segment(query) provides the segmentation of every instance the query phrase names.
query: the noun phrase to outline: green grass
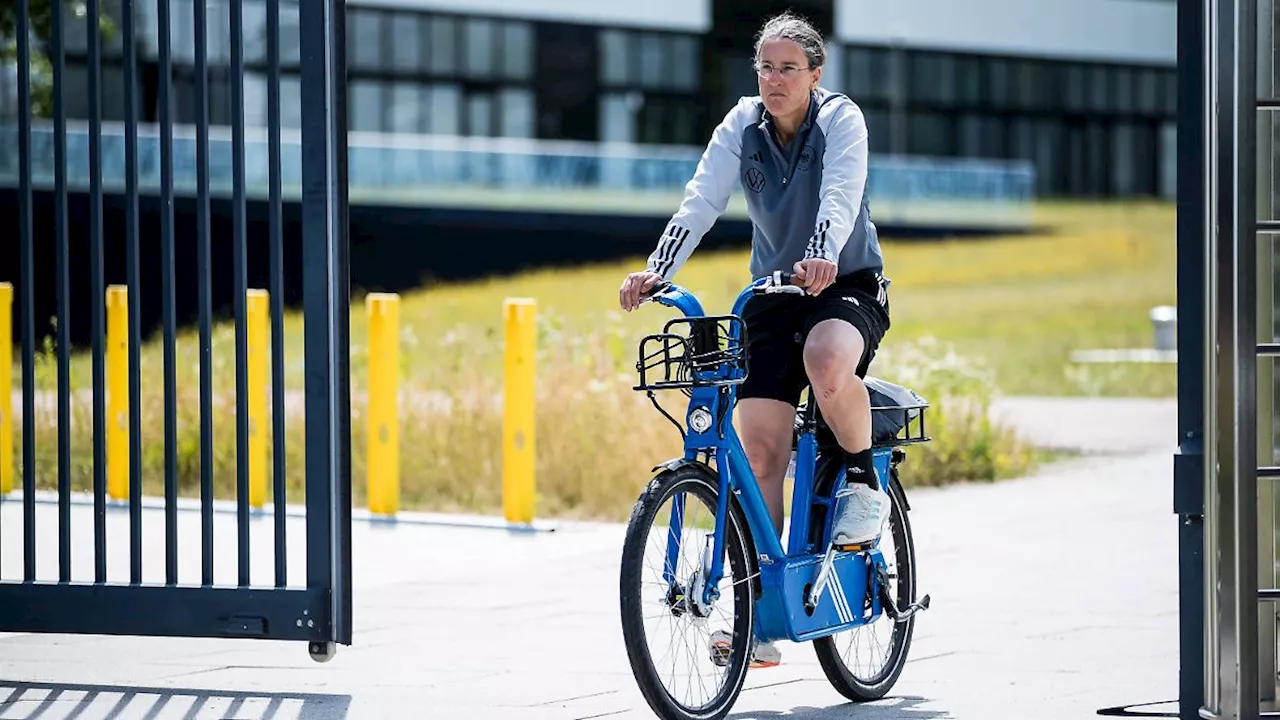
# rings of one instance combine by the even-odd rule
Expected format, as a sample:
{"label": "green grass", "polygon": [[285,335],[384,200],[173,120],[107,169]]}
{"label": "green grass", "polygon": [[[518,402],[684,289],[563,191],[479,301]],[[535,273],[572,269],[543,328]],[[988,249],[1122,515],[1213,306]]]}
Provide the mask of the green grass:
{"label": "green grass", "polygon": [[[1023,237],[925,242],[884,239],[894,323],[872,373],[915,388],[933,403],[929,425],[934,442],[913,449],[907,482],[915,485],[993,479],[1023,472],[1044,458],[1005,428],[990,424],[985,413],[995,394],[1168,396],[1174,393],[1174,365],[1082,366],[1069,361],[1073,349],[1150,346],[1149,307],[1174,303],[1174,214],[1171,204],[1055,204],[1037,208],[1035,221],[1046,230]],[[617,288],[626,272],[640,267],[642,257],[585,267],[550,269],[468,283],[444,284],[403,295],[401,313],[401,467],[404,508],[498,512],[501,504],[502,303],[509,296],[538,300],[537,431],[539,515],[623,519],[655,462],[680,453],[679,437],[642,394],[631,391],[638,338],[659,330],[672,311],[652,304],[631,315],[617,309]],[[235,477],[234,329],[222,323],[214,336],[215,476],[219,497],[232,497]],[[188,331],[179,338],[179,477],[182,493],[196,493],[200,476],[196,336]],[[145,491],[159,494],[163,479],[162,369],[160,344],[150,339],[141,356],[143,472]],[[747,251],[698,252],[676,280],[698,294],[710,312],[725,312],[746,280]],[[364,391],[367,369],[367,326],[362,297],[352,298],[353,486],[357,505],[364,503]],[[91,487],[90,358],[76,354],[71,384],[81,392],[72,405],[73,486]],[[56,417],[51,407],[37,410],[37,467],[42,486],[53,486],[56,475]],[[290,500],[302,499],[304,426],[301,413],[288,415],[286,446]],[[302,319],[291,313],[285,323],[286,389],[293,395],[303,391]],[[37,386],[47,393],[56,390],[55,356],[46,348],[37,367]],[[669,394],[663,405],[679,413],[681,396]]]}

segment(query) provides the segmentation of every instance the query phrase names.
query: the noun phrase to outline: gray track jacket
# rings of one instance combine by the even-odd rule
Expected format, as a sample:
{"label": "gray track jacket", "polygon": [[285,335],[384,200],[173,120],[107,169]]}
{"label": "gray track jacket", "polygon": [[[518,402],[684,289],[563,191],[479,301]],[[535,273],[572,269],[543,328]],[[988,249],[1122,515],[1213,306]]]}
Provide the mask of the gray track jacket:
{"label": "gray track jacket", "polygon": [[847,96],[820,88],[813,92],[808,116],[788,148],[781,148],[771,133],[771,118],[759,96],[741,98],[715,130],[685,191],[683,200],[649,259],[647,268],[669,281],[687,260],[705,234],[725,210],[737,180],[743,188],[754,233],[749,271],[757,279],[778,270],[791,272],[796,261],[818,257],[837,262],[839,277],[863,269],[883,271],[883,260],[865,191],[868,163],[868,133],[862,110]]}

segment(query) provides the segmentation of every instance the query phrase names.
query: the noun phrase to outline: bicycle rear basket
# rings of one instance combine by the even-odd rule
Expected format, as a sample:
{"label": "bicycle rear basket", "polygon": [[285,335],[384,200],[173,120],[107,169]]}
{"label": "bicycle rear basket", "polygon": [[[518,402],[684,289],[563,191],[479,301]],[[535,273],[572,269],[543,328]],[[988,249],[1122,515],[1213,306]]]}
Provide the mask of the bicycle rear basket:
{"label": "bicycle rear basket", "polygon": [[638,363],[639,383],[634,390],[686,389],[740,384],[746,379],[745,331],[741,318],[735,315],[675,318],[664,326],[663,332],[646,336],[640,342]]}
{"label": "bicycle rear basket", "polygon": [[910,389],[876,377],[866,377],[864,380],[871,400],[873,445],[882,446],[892,446],[926,442],[930,439],[925,432],[925,413],[930,405],[924,398]]}

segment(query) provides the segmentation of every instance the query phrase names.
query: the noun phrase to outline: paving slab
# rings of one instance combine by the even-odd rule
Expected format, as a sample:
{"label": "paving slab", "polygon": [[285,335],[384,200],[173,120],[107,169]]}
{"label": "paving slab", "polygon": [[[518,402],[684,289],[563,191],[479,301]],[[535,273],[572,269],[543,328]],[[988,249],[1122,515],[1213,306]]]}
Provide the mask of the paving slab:
{"label": "paving slab", "polygon": [[[312,662],[301,643],[245,640],[177,639],[19,634],[0,635],[0,718],[241,718],[520,718],[652,717],[633,681],[621,640],[618,612],[618,567],[624,528],[616,524],[557,523],[553,532],[511,532],[495,528],[359,521],[353,526],[354,643],[325,665]],[[910,490],[921,586],[934,600],[917,625],[910,661],[889,698],[863,706],[850,705],[827,684],[810,646],[782,643],[783,665],[751,672],[731,718],[1034,718],[1045,720],[1092,717],[1099,708],[1176,699],[1177,673],[1176,517],[1171,512],[1171,454],[1160,450],[1130,457],[1091,456],[1061,464],[1019,481]],[[0,505],[0,577],[11,581],[21,570],[21,505],[12,496]],[[36,504],[41,579],[56,576],[56,506]],[[234,515],[218,513],[216,558],[218,582],[235,581]],[[91,576],[91,508],[75,506],[74,576]],[[252,521],[255,581],[270,582],[273,551],[269,518]],[[127,511],[109,510],[112,577],[127,576]],[[163,569],[162,514],[147,509],[144,532],[148,578]],[[290,580],[297,585],[303,576],[302,520],[294,517],[289,522]],[[182,513],[183,552],[198,553],[199,514]]]}

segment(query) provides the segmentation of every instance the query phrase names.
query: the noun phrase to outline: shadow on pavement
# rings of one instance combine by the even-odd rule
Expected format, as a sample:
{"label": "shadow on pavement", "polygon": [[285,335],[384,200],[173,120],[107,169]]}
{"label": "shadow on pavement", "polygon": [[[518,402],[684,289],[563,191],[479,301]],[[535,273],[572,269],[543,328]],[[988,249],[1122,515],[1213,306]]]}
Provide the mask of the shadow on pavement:
{"label": "shadow on pavement", "polygon": [[773,710],[732,713],[728,716],[732,720],[754,720],[766,718],[786,718],[790,720],[831,720],[837,718],[844,719],[855,716],[860,720],[928,720],[954,718],[949,712],[917,707],[932,700],[916,696],[888,697],[873,703],[844,703],[823,708],[800,706],[784,711]]}
{"label": "shadow on pavement", "polygon": [[47,717],[74,719],[83,715],[112,720],[123,715],[144,720],[159,720],[163,718],[181,718],[188,720],[211,717],[244,720],[329,720],[346,718],[351,701],[351,696],[301,693],[262,693],[179,688],[28,682],[7,682],[0,680],[0,716],[17,720],[35,720]]}

